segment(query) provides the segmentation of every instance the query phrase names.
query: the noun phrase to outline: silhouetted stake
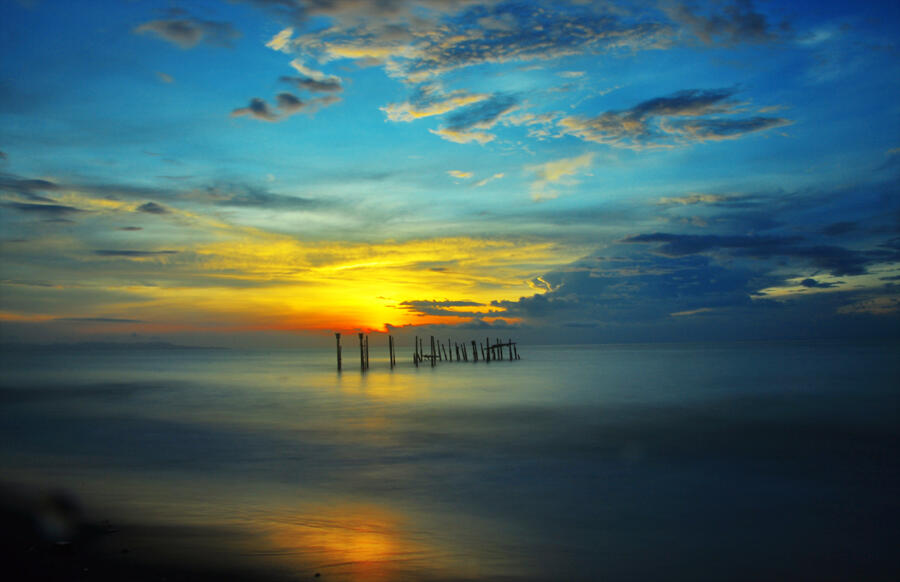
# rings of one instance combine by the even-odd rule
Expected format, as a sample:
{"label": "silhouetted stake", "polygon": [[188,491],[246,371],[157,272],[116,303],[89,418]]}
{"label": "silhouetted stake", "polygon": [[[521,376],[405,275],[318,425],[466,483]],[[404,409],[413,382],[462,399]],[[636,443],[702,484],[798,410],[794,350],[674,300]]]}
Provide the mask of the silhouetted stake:
{"label": "silhouetted stake", "polygon": [[513,359],[513,346],[511,338],[510,337],[508,345],[509,353],[509,360],[512,361]]}
{"label": "silhouetted stake", "polygon": [[436,363],[435,344],[434,336],[430,336],[431,350],[431,357],[430,355],[431,362],[431,366],[434,367]]}
{"label": "silhouetted stake", "polygon": [[341,372],[342,366],[342,354],[341,337],[341,333],[335,333],[336,339],[337,361],[337,370]]}
{"label": "silhouetted stake", "polygon": [[394,356],[393,339],[391,335],[388,336],[389,342],[389,364],[391,369],[393,369],[395,364],[394,360]]}
{"label": "silhouetted stake", "polygon": [[362,332],[358,333],[360,349],[360,354],[361,370],[365,372],[365,365],[364,342],[364,336]]}
{"label": "silhouetted stake", "polygon": [[512,348],[513,348],[515,359],[518,360],[520,359],[518,354],[517,351],[516,344],[513,344]]}
{"label": "silhouetted stake", "polygon": [[455,348],[457,361],[461,361],[460,353],[459,344],[455,344]]}
{"label": "silhouetted stake", "polygon": [[476,343],[473,339],[471,342],[472,343],[473,355],[474,361],[477,362],[478,360],[478,352],[476,347]]}

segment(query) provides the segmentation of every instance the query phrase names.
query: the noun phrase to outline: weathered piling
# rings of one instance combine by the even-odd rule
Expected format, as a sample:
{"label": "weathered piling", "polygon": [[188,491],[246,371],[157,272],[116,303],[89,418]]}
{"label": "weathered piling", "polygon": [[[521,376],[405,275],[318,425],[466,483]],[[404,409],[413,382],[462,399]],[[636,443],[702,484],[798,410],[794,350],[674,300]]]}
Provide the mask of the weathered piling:
{"label": "weathered piling", "polygon": [[392,370],[395,366],[395,362],[394,343],[393,338],[390,334],[388,337],[389,343],[388,341],[389,347],[389,361],[390,367]]}
{"label": "weathered piling", "polygon": [[473,357],[474,361],[477,362],[478,360],[478,353],[476,347],[476,343],[473,339],[471,342],[472,343]]}
{"label": "weathered piling", "polygon": [[337,370],[341,372],[342,366],[342,354],[341,337],[341,333],[335,333],[336,339],[337,363]]}
{"label": "weathered piling", "polygon": [[431,361],[431,365],[433,368],[436,364],[436,362],[435,343],[434,336],[430,336],[431,349],[431,353],[430,357]]}
{"label": "weathered piling", "polygon": [[360,351],[360,355],[361,371],[365,371],[366,367],[365,366],[364,340],[364,335],[361,331],[358,335]]}

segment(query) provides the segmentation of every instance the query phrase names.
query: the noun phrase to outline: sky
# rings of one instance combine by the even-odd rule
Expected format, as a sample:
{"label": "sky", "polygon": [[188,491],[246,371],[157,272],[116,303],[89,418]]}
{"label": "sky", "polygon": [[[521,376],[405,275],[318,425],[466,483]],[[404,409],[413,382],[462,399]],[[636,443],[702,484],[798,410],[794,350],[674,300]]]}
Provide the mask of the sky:
{"label": "sky", "polygon": [[900,6],[896,2],[662,1],[533,2],[304,0],[104,1],[2,0],[0,33],[0,342],[6,344],[99,341],[168,341],[192,345],[287,346],[333,341],[332,331],[508,336],[545,343],[897,338],[900,331]]}

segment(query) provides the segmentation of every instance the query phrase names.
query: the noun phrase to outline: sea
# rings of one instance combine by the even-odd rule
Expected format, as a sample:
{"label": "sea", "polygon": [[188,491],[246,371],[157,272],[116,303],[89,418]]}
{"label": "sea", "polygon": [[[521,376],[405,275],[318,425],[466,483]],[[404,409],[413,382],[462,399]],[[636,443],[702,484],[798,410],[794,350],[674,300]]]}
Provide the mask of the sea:
{"label": "sea", "polygon": [[[357,352],[345,348],[343,371],[337,372],[334,349],[183,349],[164,345],[123,348],[70,346],[4,350],[0,358],[0,479],[8,507],[43,491],[63,493],[84,520],[104,524],[103,551],[137,570],[166,564],[252,573],[263,579],[369,581],[442,580],[543,581],[900,580],[900,344],[882,342],[775,342],[543,346],[517,345],[520,360],[412,364],[412,347],[400,345],[396,368],[389,365],[386,343],[373,336],[368,371],[361,371]],[[65,524],[50,517],[42,527],[48,540],[67,544]]]}

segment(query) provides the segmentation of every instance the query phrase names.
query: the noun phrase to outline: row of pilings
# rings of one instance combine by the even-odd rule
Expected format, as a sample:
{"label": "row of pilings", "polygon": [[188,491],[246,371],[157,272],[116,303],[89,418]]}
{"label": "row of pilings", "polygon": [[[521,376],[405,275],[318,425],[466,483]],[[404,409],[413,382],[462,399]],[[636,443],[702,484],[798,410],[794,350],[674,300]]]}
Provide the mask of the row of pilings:
{"label": "row of pilings", "polygon": [[[520,359],[517,349],[517,343],[509,339],[505,344],[499,337],[492,343],[490,338],[486,338],[483,343],[472,340],[468,342],[454,342],[449,338],[443,343],[434,336],[430,336],[428,346],[424,342],[424,337],[415,336],[413,362],[416,367],[426,362],[433,368],[439,362],[448,361],[467,362],[471,361],[475,362],[482,361],[486,363],[506,360],[511,361]],[[358,333],[360,356],[360,369],[364,371],[369,370],[369,334]],[[393,335],[388,335],[389,360],[391,369],[395,368],[397,351]],[[335,333],[337,354],[337,370],[342,371],[342,346],[340,333]],[[471,344],[471,353],[468,351]]]}

